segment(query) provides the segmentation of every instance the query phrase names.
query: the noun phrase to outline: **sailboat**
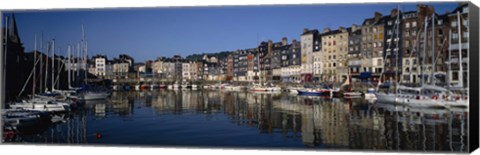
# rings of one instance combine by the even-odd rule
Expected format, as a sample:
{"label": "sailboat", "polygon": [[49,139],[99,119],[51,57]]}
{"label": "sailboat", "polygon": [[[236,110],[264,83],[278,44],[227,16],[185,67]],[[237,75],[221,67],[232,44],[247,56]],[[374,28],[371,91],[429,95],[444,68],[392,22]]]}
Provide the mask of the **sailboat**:
{"label": "sailboat", "polygon": [[[83,95],[83,100],[87,101],[90,100],[102,100],[108,98],[110,95],[110,93],[105,91],[99,90],[93,90],[89,89],[91,90],[83,90],[85,91],[81,94]],[[84,54],[83,58],[84,64],[84,82],[88,87],[87,82],[88,80],[87,73],[88,66],[87,68],[87,42],[86,42],[84,30],[83,25],[82,26],[82,35],[83,37],[81,42],[82,44],[82,53]]]}
{"label": "sailboat", "polygon": [[[19,102],[14,102],[9,105],[10,108],[15,109],[35,110],[39,111],[52,112],[66,112],[70,110],[70,104],[65,102],[57,101],[53,98],[39,98],[35,93],[35,88],[33,88],[32,94],[30,99],[22,100]],[[38,64],[39,60],[40,59],[35,57],[34,62],[34,66],[30,75],[26,81],[23,88],[19,94],[19,98],[20,96],[23,92],[26,85],[30,80],[31,76],[36,72],[36,67],[34,67]],[[35,44],[34,48],[36,53],[36,36],[35,39]],[[32,83],[35,83],[37,81],[32,80]],[[53,87],[53,82],[52,84],[52,89]]]}
{"label": "sailboat", "polygon": [[[397,83],[395,87],[395,92],[391,93],[385,93],[381,92],[377,93],[378,102],[388,103],[399,104],[407,105],[411,107],[424,108],[430,108],[434,107],[439,108],[446,108],[446,102],[442,99],[452,93],[443,87],[435,86],[432,79],[433,85],[425,84],[423,76],[423,68],[422,71],[422,75],[421,86],[417,87],[409,87],[401,85]],[[427,28],[427,18],[425,18],[425,22],[423,24],[425,29],[424,34],[424,41],[425,43],[427,38],[426,34]],[[425,53],[426,47],[424,47],[423,54],[425,58]],[[432,14],[432,24],[434,24],[433,20],[434,18],[434,14]],[[431,65],[435,65],[433,61]],[[423,66],[425,65],[425,61],[422,65]]]}
{"label": "sailboat", "polygon": [[[251,91],[260,92],[270,91],[275,92],[280,92],[282,90],[281,88],[277,86],[272,83],[262,83],[261,81],[258,83],[253,83],[253,84],[250,88]],[[257,67],[259,71],[260,69],[260,61],[258,61],[259,59],[259,55],[257,52]]]}
{"label": "sailboat", "polygon": [[346,85],[348,85],[348,89],[347,91],[343,93],[343,97],[346,98],[358,98],[362,96],[362,92],[352,91],[352,79],[351,74],[349,69],[348,71],[348,79],[346,81]]}
{"label": "sailboat", "polygon": [[[453,110],[468,110],[469,104],[468,92],[468,88],[464,88],[463,83],[463,68],[462,43],[462,33],[461,26],[457,26],[458,28],[458,36],[459,34],[458,41],[458,45],[459,54],[458,58],[459,70],[459,82],[456,86],[452,87],[451,88],[450,83],[449,81],[447,85],[449,90],[459,91],[459,93],[453,94],[449,96],[444,99],[448,107]],[[452,32],[450,29],[449,34],[449,47],[448,54],[450,59],[448,63],[448,72],[450,72],[446,75],[450,75],[451,69],[451,44]],[[461,21],[461,19],[460,12],[457,12],[457,21]],[[467,48],[467,54],[468,52],[468,46]]]}

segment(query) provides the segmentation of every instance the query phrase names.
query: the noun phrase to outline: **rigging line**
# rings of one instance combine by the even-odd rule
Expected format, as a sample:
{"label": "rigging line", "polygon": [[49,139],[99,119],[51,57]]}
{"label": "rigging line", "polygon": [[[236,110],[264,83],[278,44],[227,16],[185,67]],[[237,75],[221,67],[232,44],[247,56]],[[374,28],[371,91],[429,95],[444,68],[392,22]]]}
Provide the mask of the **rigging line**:
{"label": "rigging line", "polygon": [[[30,79],[33,75],[34,71],[32,68],[31,74],[30,72],[29,76],[24,84],[24,86],[23,86],[21,91],[20,92],[17,96],[18,97],[22,96],[21,95],[24,91],[28,83],[29,80],[30,82]],[[34,64],[35,65],[39,62],[39,58]]]}

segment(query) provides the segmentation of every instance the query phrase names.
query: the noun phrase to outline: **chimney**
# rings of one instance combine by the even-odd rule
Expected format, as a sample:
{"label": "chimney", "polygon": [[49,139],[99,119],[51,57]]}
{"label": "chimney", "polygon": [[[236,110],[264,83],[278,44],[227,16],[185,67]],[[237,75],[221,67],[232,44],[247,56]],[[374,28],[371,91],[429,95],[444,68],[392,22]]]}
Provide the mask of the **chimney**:
{"label": "chimney", "polygon": [[286,37],[283,37],[282,40],[282,46],[286,46],[288,43],[288,41]]}
{"label": "chimney", "polygon": [[292,42],[292,47],[296,48],[298,45],[298,43],[296,39],[293,39]]}
{"label": "chimney", "polygon": [[302,33],[307,33],[308,31],[308,29],[306,28],[304,28],[304,32]]}
{"label": "chimney", "polygon": [[392,9],[391,12],[390,17],[396,17],[398,13],[398,9],[394,8],[396,9]]}
{"label": "chimney", "polygon": [[323,33],[326,33],[331,31],[332,30],[328,27],[326,27],[325,29],[324,27]]}
{"label": "chimney", "polygon": [[273,44],[271,40],[268,40],[267,54],[268,53],[270,53],[273,49]]}
{"label": "chimney", "polygon": [[375,12],[374,15],[375,21],[376,23],[379,19],[380,21],[380,19],[382,16],[383,15],[379,12]]}
{"label": "chimney", "polygon": [[357,29],[357,25],[356,24],[352,24],[351,29],[352,32],[355,32]]}
{"label": "chimney", "polygon": [[339,29],[341,32],[345,32],[346,30],[344,27],[340,26]]}

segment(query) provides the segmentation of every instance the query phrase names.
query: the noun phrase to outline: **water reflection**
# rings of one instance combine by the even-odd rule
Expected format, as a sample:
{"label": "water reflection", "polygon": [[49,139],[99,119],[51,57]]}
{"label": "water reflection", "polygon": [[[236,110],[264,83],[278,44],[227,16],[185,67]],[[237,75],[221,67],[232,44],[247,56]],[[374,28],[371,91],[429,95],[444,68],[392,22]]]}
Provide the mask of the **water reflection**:
{"label": "water reflection", "polygon": [[[334,148],[342,148],[376,150],[452,151],[457,152],[465,152],[468,147],[467,139],[468,131],[466,124],[468,119],[464,113],[453,112],[442,109],[411,109],[404,107],[377,103],[373,104],[363,100],[346,100],[334,98],[308,97],[279,93],[223,92],[216,90],[158,90],[139,92],[114,92],[110,100],[87,103],[84,108],[66,117],[64,121],[52,126],[44,133],[31,136],[24,136],[20,141],[25,142],[83,144],[89,143],[158,145],[231,146]],[[106,135],[104,139],[98,139],[94,136],[98,131]],[[220,134],[219,128],[229,132]],[[192,135],[200,137],[192,140]]]}

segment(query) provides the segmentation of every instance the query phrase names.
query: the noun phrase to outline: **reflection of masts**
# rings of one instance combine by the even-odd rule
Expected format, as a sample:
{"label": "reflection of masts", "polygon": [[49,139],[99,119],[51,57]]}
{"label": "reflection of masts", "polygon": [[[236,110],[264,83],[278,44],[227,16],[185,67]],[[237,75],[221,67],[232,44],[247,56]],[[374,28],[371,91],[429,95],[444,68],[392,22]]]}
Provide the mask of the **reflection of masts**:
{"label": "reflection of masts", "polygon": [[454,115],[451,113],[450,112],[449,123],[448,121],[449,133],[449,139],[450,149],[451,151],[455,150],[453,148],[453,144],[452,129],[452,124],[454,123],[452,123]]}
{"label": "reflection of masts", "polygon": [[424,119],[423,114],[421,114],[422,118],[422,122],[423,132],[423,151],[426,151],[426,138],[427,140],[426,134],[426,130],[425,132],[426,128],[425,125],[426,121],[425,123],[425,117]]}
{"label": "reflection of masts", "polygon": [[461,132],[461,136],[460,134],[461,141],[460,139],[461,145],[460,150],[463,151],[465,145],[464,142],[464,137],[465,133],[464,126],[465,125],[463,115],[460,115],[461,125],[461,130],[460,128]]}

